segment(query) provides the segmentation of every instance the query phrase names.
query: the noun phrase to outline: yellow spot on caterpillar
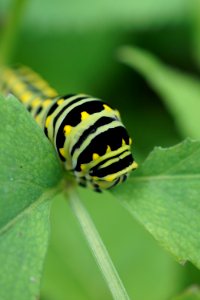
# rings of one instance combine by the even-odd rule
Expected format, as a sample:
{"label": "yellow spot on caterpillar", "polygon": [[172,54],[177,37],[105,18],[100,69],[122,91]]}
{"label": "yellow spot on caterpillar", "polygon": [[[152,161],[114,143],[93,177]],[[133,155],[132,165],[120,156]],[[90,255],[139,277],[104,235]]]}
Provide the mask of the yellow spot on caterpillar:
{"label": "yellow spot on caterpillar", "polygon": [[81,121],[82,121],[88,118],[89,116],[89,115],[86,111],[82,111],[84,112],[81,112]]}
{"label": "yellow spot on caterpillar", "polygon": [[39,124],[40,123],[40,119],[38,115],[35,117],[35,121]]}
{"label": "yellow spot on caterpillar", "polygon": [[132,145],[132,140],[133,139],[129,138],[129,145]]}
{"label": "yellow spot on caterpillar", "polygon": [[115,178],[115,175],[110,175],[106,177],[106,181],[112,182]]}
{"label": "yellow spot on caterpillar", "polygon": [[138,168],[138,164],[134,161],[131,166],[132,166],[133,170],[134,169]]}
{"label": "yellow spot on caterpillar", "polygon": [[31,105],[33,108],[40,104],[41,102],[40,98],[36,98],[36,99],[33,100],[35,101],[32,101]]}
{"label": "yellow spot on caterpillar", "polygon": [[42,89],[46,88],[48,86],[46,81],[42,80],[43,79],[38,79],[38,76],[35,74],[29,74],[28,77],[29,75],[29,80],[35,81],[33,83],[37,88]]}
{"label": "yellow spot on caterpillar", "polygon": [[106,153],[112,152],[111,151],[111,149],[109,145],[107,147]]}
{"label": "yellow spot on caterpillar", "polygon": [[59,148],[59,151],[63,157],[66,157],[65,154],[64,148]]}
{"label": "yellow spot on caterpillar", "polygon": [[122,146],[125,146],[126,144],[125,140],[123,138],[122,140]]}
{"label": "yellow spot on caterpillar", "polygon": [[45,123],[45,127],[47,128],[48,127],[51,120],[51,116],[52,115],[48,116]]}
{"label": "yellow spot on caterpillar", "polygon": [[100,157],[97,153],[93,153],[92,158],[94,160],[98,159]]}
{"label": "yellow spot on caterpillar", "polygon": [[48,99],[44,101],[43,100],[42,105],[43,107],[47,107],[52,101],[53,100]]}
{"label": "yellow spot on caterpillar", "polygon": [[18,82],[15,86],[14,84],[14,89],[16,93],[22,93],[25,89],[26,88],[25,84],[19,82],[19,84]]}
{"label": "yellow spot on caterpillar", "polygon": [[103,105],[103,106],[106,111],[112,111],[112,110],[108,105],[104,104]]}
{"label": "yellow spot on caterpillar", "polygon": [[24,94],[20,96],[20,98],[22,102],[26,102],[29,101],[32,96],[33,96],[31,92],[25,92]]}
{"label": "yellow spot on caterpillar", "polygon": [[57,95],[57,92],[53,89],[49,87],[45,88],[44,88],[43,92],[45,92],[43,93],[49,96],[49,97],[53,97]]}
{"label": "yellow spot on caterpillar", "polygon": [[61,105],[64,101],[64,99],[59,99],[57,102],[58,105]]}
{"label": "yellow spot on caterpillar", "polygon": [[64,127],[64,131],[66,135],[69,135],[72,129],[72,126],[68,125],[65,125]]}

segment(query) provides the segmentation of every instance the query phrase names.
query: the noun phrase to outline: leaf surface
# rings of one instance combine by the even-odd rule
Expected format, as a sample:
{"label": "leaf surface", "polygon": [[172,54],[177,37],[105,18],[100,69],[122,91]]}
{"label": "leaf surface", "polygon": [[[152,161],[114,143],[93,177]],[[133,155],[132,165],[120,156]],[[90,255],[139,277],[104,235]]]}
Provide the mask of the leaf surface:
{"label": "leaf surface", "polygon": [[200,172],[200,141],[193,141],[189,139],[176,146],[167,149],[157,148],[151,153],[142,166],[136,171],[132,175],[123,186],[116,187],[112,192],[136,219],[145,226],[148,231],[168,250],[177,258],[179,262],[190,261],[200,269],[200,258],[199,254],[200,244]]}
{"label": "leaf surface", "polygon": [[56,193],[55,187],[61,178],[62,173],[62,169],[53,147],[44,135],[41,130],[22,105],[12,96],[6,99],[0,98],[0,118],[1,122],[0,127],[0,184],[0,263],[1,267],[0,278],[0,299],[6,300],[15,299],[35,299],[39,291],[39,285],[42,268],[47,246],[49,230],[49,208],[50,204],[48,200],[52,199]]}

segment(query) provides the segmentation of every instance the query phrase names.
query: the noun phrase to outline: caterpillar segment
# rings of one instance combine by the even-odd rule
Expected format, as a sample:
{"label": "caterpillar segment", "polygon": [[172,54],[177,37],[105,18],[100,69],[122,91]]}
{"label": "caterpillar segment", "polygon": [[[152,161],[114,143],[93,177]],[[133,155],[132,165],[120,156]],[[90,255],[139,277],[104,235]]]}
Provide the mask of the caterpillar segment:
{"label": "caterpillar segment", "polygon": [[38,74],[26,67],[22,66],[12,68],[7,68],[3,69],[0,75],[0,91],[6,95],[10,93],[16,96],[22,102],[52,143],[57,151],[58,155],[66,170],[71,171],[80,185],[85,187],[89,187],[98,192],[111,188],[125,181],[131,171],[137,169],[137,163],[135,162],[131,153],[131,147],[132,141],[127,132],[121,120],[119,112],[111,107],[103,101],[85,94],[73,94],[61,96],[42,79]]}

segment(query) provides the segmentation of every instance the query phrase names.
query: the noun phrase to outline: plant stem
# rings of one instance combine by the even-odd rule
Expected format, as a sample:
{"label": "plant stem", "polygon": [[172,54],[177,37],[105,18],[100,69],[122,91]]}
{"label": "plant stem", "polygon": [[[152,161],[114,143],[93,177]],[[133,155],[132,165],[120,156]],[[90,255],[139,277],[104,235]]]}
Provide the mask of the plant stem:
{"label": "plant stem", "polygon": [[77,193],[74,189],[70,188],[66,191],[69,197],[69,202],[72,209],[81,227],[85,237],[97,263],[102,273],[110,291],[112,295],[114,300],[128,300],[130,299],[120,278],[107,251],[103,242],[91,218],[86,209],[81,202]]}
{"label": "plant stem", "polygon": [[26,2],[26,0],[13,0],[13,2],[7,17],[7,25],[6,25],[3,33],[1,38],[0,51],[0,66],[9,63],[17,36],[17,32],[19,28],[20,23],[23,12]]}

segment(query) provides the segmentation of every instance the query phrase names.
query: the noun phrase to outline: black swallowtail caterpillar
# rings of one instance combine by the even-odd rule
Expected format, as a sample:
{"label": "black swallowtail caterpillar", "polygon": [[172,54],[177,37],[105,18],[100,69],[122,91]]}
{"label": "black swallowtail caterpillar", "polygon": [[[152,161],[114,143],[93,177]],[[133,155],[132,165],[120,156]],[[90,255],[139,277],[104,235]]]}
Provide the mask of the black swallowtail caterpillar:
{"label": "black swallowtail caterpillar", "polygon": [[66,169],[73,172],[79,184],[83,186],[87,186],[97,191],[110,188],[124,181],[132,170],[136,169],[137,165],[132,156],[130,148],[132,142],[122,122],[118,111],[112,108],[106,103],[96,98],[83,94],[74,94],[63,96],[59,96],[57,92],[52,88],[35,72],[24,66],[20,66],[13,68],[4,68],[1,73],[0,78],[0,91],[6,95],[10,93],[14,95],[23,103],[39,125],[44,131],[46,135],[53,144],[58,154]]}

